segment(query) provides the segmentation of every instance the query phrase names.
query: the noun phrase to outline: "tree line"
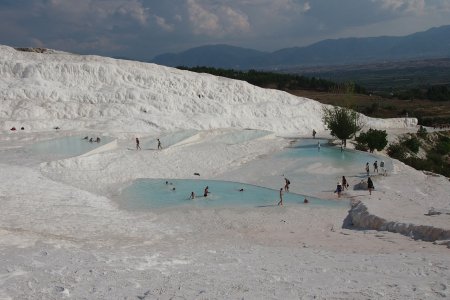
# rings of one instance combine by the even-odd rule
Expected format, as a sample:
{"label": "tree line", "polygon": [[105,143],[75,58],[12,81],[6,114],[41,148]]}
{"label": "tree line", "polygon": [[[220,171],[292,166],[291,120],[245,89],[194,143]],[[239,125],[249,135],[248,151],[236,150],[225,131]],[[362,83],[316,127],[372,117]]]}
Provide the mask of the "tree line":
{"label": "tree line", "polygon": [[[179,66],[178,69],[201,73],[206,73],[227,78],[245,81],[253,85],[265,88],[273,86],[280,90],[296,90],[298,89],[311,90],[323,92],[344,93],[348,92],[347,83],[338,83],[331,81],[313,77],[309,77],[292,74],[285,74],[252,70],[246,71],[241,71],[230,69],[224,69],[208,67],[191,67],[193,68]],[[366,89],[355,83],[353,87],[353,92],[360,94],[367,94]]]}
{"label": "tree line", "polygon": [[[190,67],[178,66],[177,69],[186,70],[199,73],[206,73],[227,78],[245,81],[253,85],[264,88],[271,87],[284,91],[301,89],[306,90],[311,90],[321,92],[328,92],[338,94],[344,94],[349,92],[348,89],[349,82],[336,82],[314,77],[309,77],[293,74],[286,74],[253,70],[246,71],[242,71],[231,69],[225,69],[209,67]],[[432,101],[450,101],[450,86],[445,85],[434,85],[427,88],[415,88],[399,91],[395,91],[388,97],[393,98],[397,98],[403,100],[424,99],[428,99]],[[352,93],[361,94],[370,94],[363,86],[352,82]]]}
{"label": "tree line", "polygon": [[415,88],[393,93],[393,97],[403,100],[423,99],[427,99],[433,101],[450,101],[450,87],[446,85],[434,85],[424,89]]}

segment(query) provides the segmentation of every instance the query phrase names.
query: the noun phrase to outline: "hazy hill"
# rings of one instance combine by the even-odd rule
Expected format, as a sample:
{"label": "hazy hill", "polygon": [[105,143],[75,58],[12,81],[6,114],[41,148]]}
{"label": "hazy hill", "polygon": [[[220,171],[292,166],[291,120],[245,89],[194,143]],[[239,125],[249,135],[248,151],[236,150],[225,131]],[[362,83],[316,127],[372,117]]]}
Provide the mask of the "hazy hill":
{"label": "hazy hill", "polygon": [[155,57],[151,62],[169,66],[206,66],[218,68],[251,69],[251,68],[260,69],[285,68],[296,66],[331,65],[362,63],[369,62],[425,58],[450,57],[450,25],[448,25],[401,37],[390,37],[348,38],[325,40],[306,47],[297,47],[281,49],[271,53],[223,45],[206,46],[195,48],[176,54],[165,54]]}
{"label": "hazy hill", "polygon": [[262,65],[264,60],[267,56],[267,53],[255,50],[225,45],[208,45],[210,46],[205,46],[193,48],[178,54],[165,54],[157,56],[152,62],[162,65],[177,67],[175,66],[186,66],[190,67],[201,66],[205,66],[218,67],[230,69],[245,69],[251,66]]}

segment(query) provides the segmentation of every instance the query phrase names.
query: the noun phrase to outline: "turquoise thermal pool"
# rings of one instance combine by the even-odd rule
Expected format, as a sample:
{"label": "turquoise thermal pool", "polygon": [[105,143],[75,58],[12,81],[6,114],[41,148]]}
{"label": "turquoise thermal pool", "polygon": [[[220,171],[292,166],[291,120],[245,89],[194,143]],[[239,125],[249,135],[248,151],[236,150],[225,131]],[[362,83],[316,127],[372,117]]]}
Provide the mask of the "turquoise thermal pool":
{"label": "turquoise thermal pool", "polygon": [[[337,182],[342,180],[340,179],[345,175],[351,187],[352,186],[367,178],[367,174],[365,170],[366,163],[369,163],[370,171],[371,176],[381,174],[380,162],[384,161],[388,173],[392,170],[392,159],[376,155],[371,153],[358,151],[344,148],[342,152],[339,147],[332,146],[327,144],[327,140],[307,139],[303,139],[286,149],[282,152],[275,155],[274,159],[279,162],[283,161],[287,162],[284,175],[290,179],[292,184],[306,194],[320,195],[326,199],[336,187]],[[374,174],[373,164],[377,160],[379,172]],[[316,143],[320,142],[320,149]]]}
{"label": "turquoise thermal pool", "polygon": [[[334,147],[327,144],[327,140],[308,139],[304,139],[293,145],[285,151],[279,154],[280,157],[289,158],[300,158],[306,162],[312,162],[317,161],[330,166],[339,167],[357,166],[359,170],[363,171],[367,161],[372,169],[373,161],[377,160],[378,164],[383,160],[388,168],[392,168],[392,163],[390,159],[386,157],[381,157],[371,153],[358,151],[349,149],[343,149],[343,151],[338,147]],[[318,141],[320,144],[320,149],[318,146]]]}
{"label": "turquoise thermal pool", "polygon": [[[139,179],[134,181],[131,185],[122,190],[119,197],[119,202],[122,207],[133,210],[156,208],[162,208],[178,206],[215,207],[258,207],[273,206],[277,204],[279,200],[279,190],[275,190],[258,186],[226,181],[183,179]],[[288,205],[296,204],[317,206],[340,207],[348,207],[348,201],[344,201],[324,200],[307,196],[308,204],[303,203],[306,196],[292,193],[284,193],[283,204]],[[204,190],[207,185],[209,188],[209,193],[207,197],[203,196]],[[191,192],[195,192],[196,198],[190,199]]]}
{"label": "turquoise thermal pool", "polygon": [[[167,148],[185,140],[193,136],[199,132],[195,130],[181,130],[175,132],[163,135],[159,138],[161,142],[163,148]],[[141,145],[142,149],[157,149],[157,137],[153,137],[151,138],[145,138],[141,139]]]}
{"label": "turquoise thermal pool", "polygon": [[40,142],[33,144],[27,147],[27,150],[31,151],[35,155],[44,156],[58,159],[78,156],[91,151],[101,146],[111,142],[114,139],[110,137],[98,136],[100,138],[100,142],[95,142],[97,136],[93,136],[94,142],[90,142],[83,137],[85,136],[69,136]]}

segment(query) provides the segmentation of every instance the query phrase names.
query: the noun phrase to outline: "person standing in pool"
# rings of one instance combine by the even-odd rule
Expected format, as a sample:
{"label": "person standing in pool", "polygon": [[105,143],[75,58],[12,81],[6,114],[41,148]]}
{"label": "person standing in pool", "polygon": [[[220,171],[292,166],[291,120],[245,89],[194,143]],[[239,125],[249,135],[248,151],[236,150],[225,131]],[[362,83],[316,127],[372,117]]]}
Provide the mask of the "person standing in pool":
{"label": "person standing in pool", "polygon": [[320,142],[317,143],[317,144],[318,150],[319,152],[321,147]]}
{"label": "person standing in pool", "polygon": [[284,205],[283,204],[283,188],[280,188],[279,194],[280,200],[277,205],[280,206]]}
{"label": "person standing in pool", "polygon": [[374,174],[375,172],[378,173],[378,166],[377,159],[373,164],[374,170]]}
{"label": "person standing in pool", "polygon": [[368,177],[369,175],[370,170],[369,167],[369,162],[367,162],[365,168],[367,175]]}
{"label": "person standing in pool", "polygon": [[159,138],[157,139],[158,145],[157,146],[158,150],[162,150],[162,147],[160,139]]}
{"label": "person standing in pool", "polygon": [[371,196],[371,193],[374,188],[373,182],[372,181],[370,177],[368,177],[368,181],[367,181],[369,193]]}
{"label": "person standing in pool", "polygon": [[192,190],[190,197],[191,200],[195,198],[195,194]]}
{"label": "person standing in pool", "polygon": [[204,190],[204,197],[208,197],[207,196],[210,192],[209,193],[209,188],[207,185],[206,188]]}
{"label": "person standing in pool", "polygon": [[345,177],[346,176],[342,176],[342,187],[343,189],[347,189],[348,190],[349,185]]}
{"label": "person standing in pool", "polygon": [[136,137],[136,150],[141,150],[139,138]]}

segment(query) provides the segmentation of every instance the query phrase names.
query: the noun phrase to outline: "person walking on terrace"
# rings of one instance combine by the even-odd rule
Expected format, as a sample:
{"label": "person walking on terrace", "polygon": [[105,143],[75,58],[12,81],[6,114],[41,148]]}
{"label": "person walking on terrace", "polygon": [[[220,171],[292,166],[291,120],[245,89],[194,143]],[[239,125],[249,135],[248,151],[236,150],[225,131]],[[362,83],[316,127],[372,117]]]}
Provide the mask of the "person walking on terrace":
{"label": "person walking on terrace", "polygon": [[289,191],[290,180],[286,178],[285,179],[285,184],[284,189],[286,192],[290,192]]}
{"label": "person walking on terrace", "polygon": [[136,150],[141,150],[139,138],[136,137],[135,141],[136,139]]}
{"label": "person walking on terrace", "polygon": [[283,206],[283,188],[280,188],[279,194],[280,200],[277,205],[279,206]]}
{"label": "person walking on terrace", "polygon": [[374,185],[370,177],[368,177],[367,185],[368,184],[369,195],[371,195],[372,190],[374,190]]}

